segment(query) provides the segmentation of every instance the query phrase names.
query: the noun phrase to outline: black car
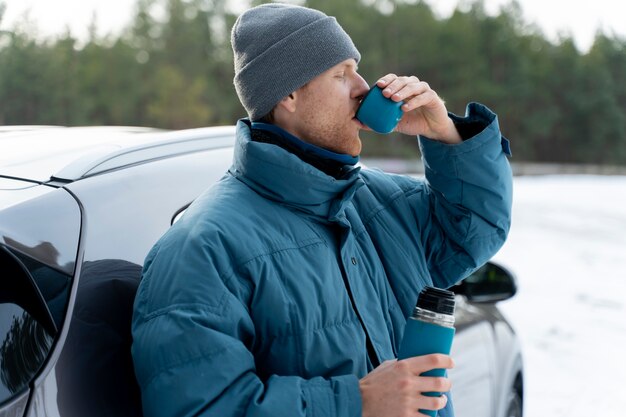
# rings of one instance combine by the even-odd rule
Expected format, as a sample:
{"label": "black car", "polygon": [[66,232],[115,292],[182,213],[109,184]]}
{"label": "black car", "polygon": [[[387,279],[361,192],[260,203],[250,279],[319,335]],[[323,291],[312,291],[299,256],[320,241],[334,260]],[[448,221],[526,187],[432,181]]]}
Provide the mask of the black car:
{"label": "black car", "polygon": [[[234,141],[234,126],[172,131],[117,127],[91,127],[79,128],[47,127],[0,130],[0,417],[29,416],[141,416],[140,394],[134,375],[130,353],[132,305],[144,258],[154,243],[201,192],[224,175],[231,163]],[[513,417],[522,415],[523,371],[520,346],[512,328],[500,313],[495,303],[512,297],[517,289],[512,275],[502,267],[489,263],[453,289],[457,294],[456,334],[452,354],[457,365],[451,373],[454,385],[452,392],[457,414],[478,417]]]}

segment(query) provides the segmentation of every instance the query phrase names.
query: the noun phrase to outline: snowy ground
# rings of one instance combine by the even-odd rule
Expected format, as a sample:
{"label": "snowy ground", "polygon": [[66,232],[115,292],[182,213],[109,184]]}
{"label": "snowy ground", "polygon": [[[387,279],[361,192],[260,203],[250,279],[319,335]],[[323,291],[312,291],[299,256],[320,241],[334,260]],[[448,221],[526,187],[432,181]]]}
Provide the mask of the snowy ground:
{"label": "snowy ground", "polygon": [[510,268],[518,277],[519,293],[514,299],[499,304],[502,310],[516,328],[521,339],[525,356],[526,384],[525,417],[585,417],[592,415],[607,417],[626,417],[626,176],[549,176],[545,177],[518,177],[515,181],[513,225],[509,239],[494,260]]}

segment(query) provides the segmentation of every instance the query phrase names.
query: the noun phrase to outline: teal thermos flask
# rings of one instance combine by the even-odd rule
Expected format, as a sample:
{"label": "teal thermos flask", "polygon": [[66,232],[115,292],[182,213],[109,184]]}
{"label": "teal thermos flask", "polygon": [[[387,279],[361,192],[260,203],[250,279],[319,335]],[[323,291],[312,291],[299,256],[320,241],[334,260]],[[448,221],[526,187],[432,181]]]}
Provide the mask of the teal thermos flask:
{"label": "teal thermos flask", "polygon": [[[411,316],[407,321],[398,355],[398,360],[435,353],[450,354],[454,332],[454,318],[455,300],[453,292],[432,287],[425,287],[419,294],[417,304]],[[441,377],[445,375],[445,369],[434,369],[420,375],[424,376],[434,376]],[[438,412],[431,410],[418,410],[424,414],[435,417]],[[441,396],[440,392],[428,392],[423,395],[434,396]]]}

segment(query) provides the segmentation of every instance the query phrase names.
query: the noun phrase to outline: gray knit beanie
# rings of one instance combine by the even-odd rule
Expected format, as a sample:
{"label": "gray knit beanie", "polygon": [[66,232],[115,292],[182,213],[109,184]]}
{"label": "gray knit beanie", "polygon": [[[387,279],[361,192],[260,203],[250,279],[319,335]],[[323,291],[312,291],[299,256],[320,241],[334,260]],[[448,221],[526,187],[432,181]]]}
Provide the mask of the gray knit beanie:
{"label": "gray knit beanie", "polygon": [[334,17],[330,17],[319,11],[305,7],[274,3],[253,7],[240,15],[233,27],[231,34],[235,71],[234,84],[239,98],[251,120],[258,120],[267,114],[283,98],[295,91],[320,74],[335,65],[350,58],[360,61],[360,54],[347,33],[343,30]]}

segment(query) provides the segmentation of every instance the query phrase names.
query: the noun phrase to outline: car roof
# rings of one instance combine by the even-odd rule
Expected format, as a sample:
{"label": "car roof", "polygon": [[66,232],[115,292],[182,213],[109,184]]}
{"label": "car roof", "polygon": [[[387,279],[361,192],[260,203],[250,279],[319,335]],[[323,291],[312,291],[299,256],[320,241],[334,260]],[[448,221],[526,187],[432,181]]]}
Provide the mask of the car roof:
{"label": "car roof", "polygon": [[24,128],[0,132],[0,177],[20,179],[40,183],[66,183],[110,171],[155,160],[210,149],[234,146],[234,126],[209,127],[174,131],[169,131],[140,127],[99,126],[95,127],[46,127],[40,126],[32,129]]}
{"label": "car roof", "polygon": [[60,128],[64,126],[48,125],[2,125],[0,128],[0,134],[14,133],[17,132],[30,132],[40,130],[50,129],[55,128]]}

